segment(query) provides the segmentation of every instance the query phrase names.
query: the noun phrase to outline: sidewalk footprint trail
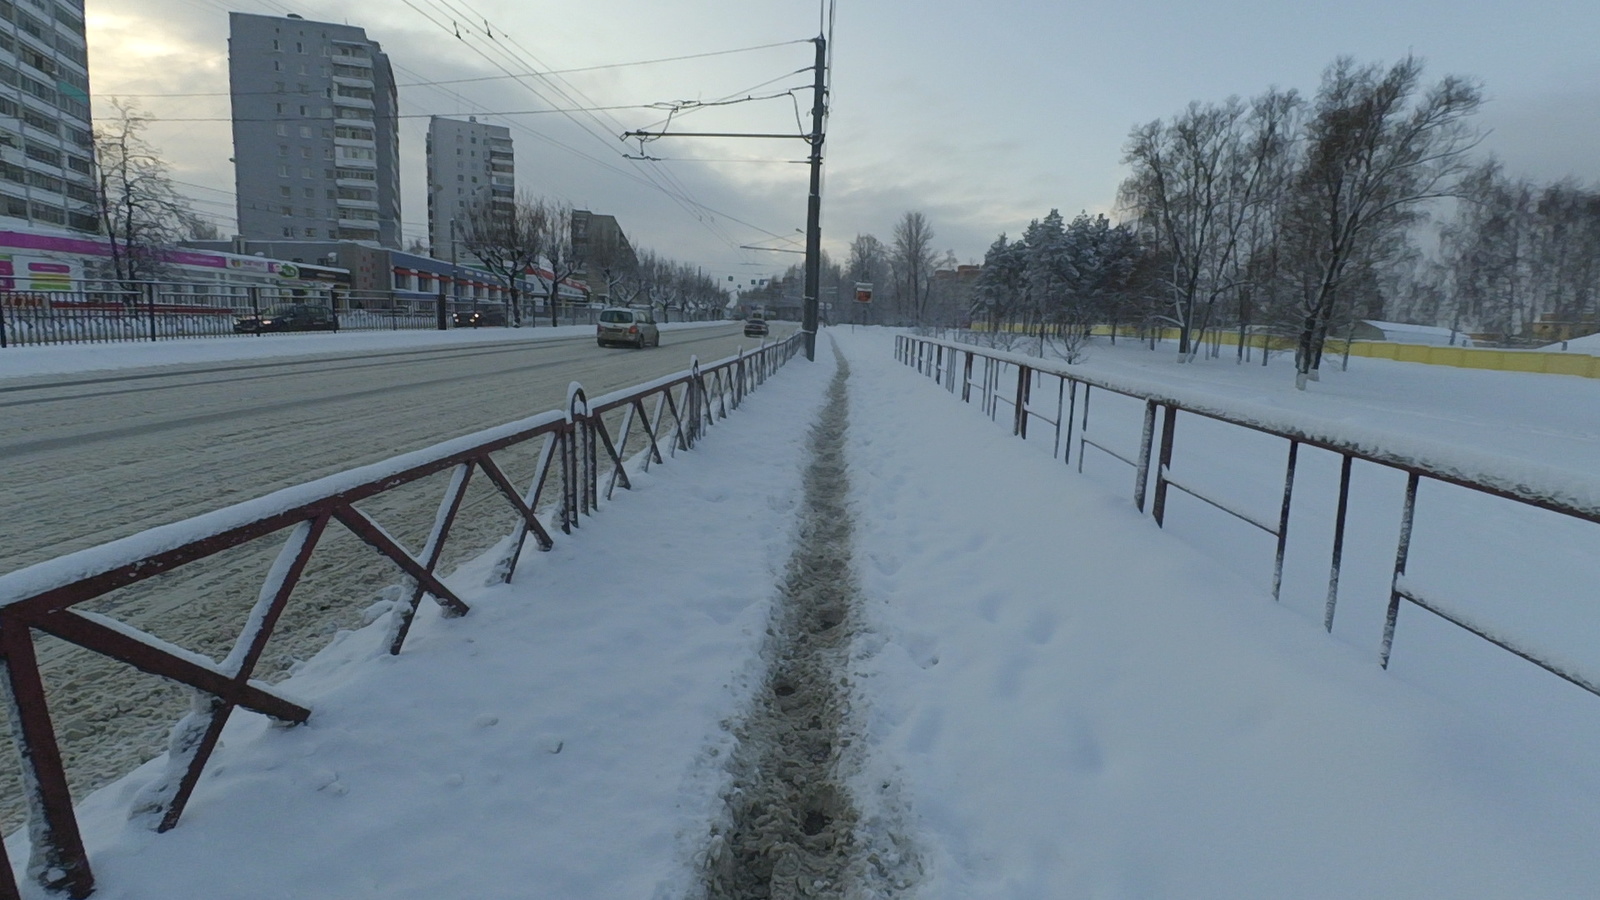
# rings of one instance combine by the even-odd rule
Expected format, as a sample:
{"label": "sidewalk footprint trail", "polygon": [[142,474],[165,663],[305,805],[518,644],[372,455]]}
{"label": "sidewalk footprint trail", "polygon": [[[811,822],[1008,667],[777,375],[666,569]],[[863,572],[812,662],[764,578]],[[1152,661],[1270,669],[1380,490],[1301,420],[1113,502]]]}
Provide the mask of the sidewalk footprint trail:
{"label": "sidewalk footprint trail", "polygon": [[728,818],[714,828],[705,855],[704,900],[754,900],[758,898],[854,898],[906,896],[915,879],[916,859],[898,838],[860,829],[862,812],[846,787],[852,738],[849,710],[848,653],[855,626],[857,591],[851,552],[853,525],[848,506],[849,484],[844,452],[849,368],[841,356],[824,411],[811,431],[811,457],[804,479],[804,498],[798,544],[790,559],[763,650],[768,672],[743,721],[734,728],[739,741],[730,765],[734,780],[725,797]]}

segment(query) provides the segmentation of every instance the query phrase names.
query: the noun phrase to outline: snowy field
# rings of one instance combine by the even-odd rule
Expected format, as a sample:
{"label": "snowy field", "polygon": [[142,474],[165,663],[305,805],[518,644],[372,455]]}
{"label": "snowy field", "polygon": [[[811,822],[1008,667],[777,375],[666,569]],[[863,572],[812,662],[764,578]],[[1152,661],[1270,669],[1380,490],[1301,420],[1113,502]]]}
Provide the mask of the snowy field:
{"label": "snowy field", "polygon": [[[1600,740],[1600,700],[1406,609],[1389,672],[1375,663],[1404,477],[1358,467],[1335,634],[1321,630],[1337,460],[1304,453],[1282,603],[1270,599],[1271,540],[1196,502],[1173,496],[1165,531],[1132,509],[1127,468],[1092,455],[1082,478],[1050,455],[1048,441],[1022,441],[893,359],[888,332],[831,330],[850,366],[847,446],[859,591],[848,670],[852,750],[842,758],[867,845],[899,848],[883,865],[921,898],[1579,897],[1600,894],[1600,784],[1588,755]],[[794,361],[692,451],[654,469],[549,554],[527,553],[511,586],[484,587],[486,570],[470,563],[449,579],[474,610],[461,620],[422,615],[404,654],[390,659],[378,645],[383,624],[344,634],[282,687],[315,708],[308,725],[284,730],[238,714],[177,830],[158,836],[128,812],[162,761],[156,760],[79,805],[102,898],[697,897],[698,865],[721,818],[736,721],[765,683],[760,648],[794,535],[808,435],[835,369],[826,337],[815,365]],[[1600,464],[1600,384],[1583,379],[1434,368],[1360,359],[1300,394],[1286,366],[1175,365],[1167,348],[1093,347],[1086,370],[1184,387],[1407,441],[1584,478]],[[1499,626],[1599,675],[1596,530],[1425,487],[1410,572]],[[1248,505],[1276,509],[1284,448],[1182,420],[1173,471]],[[1139,410],[1106,403],[1093,413],[1095,435],[1133,447]],[[14,862],[27,860],[25,834],[7,842]],[[204,352],[266,341],[207,341]]]}

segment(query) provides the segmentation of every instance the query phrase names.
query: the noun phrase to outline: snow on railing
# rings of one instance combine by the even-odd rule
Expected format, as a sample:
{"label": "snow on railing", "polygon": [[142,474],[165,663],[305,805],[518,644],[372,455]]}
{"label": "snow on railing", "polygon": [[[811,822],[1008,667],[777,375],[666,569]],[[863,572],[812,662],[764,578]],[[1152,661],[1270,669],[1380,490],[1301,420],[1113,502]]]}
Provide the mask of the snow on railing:
{"label": "snow on railing", "polygon": [[[137,808],[163,832],[176,825],[232,711],[239,706],[289,724],[307,721],[309,706],[252,677],[263,652],[329,525],[336,522],[401,569],[411,584],[410,596],[393,608],[389,652],[399,654],[421,599],[429,596],[451,617],[470,612],[436,572],[473,474],[481,471],[516,516],[515,529],[493,568],[496,579],[511,582],[518,557],[530,534],[544,551],[554,546],[548,520],[568,534],[619,486],[630,488],[627,463],[637,458],[643,470],[696,443],[705,430],[800,351],[804,336],[798,335],[704,366],[693,360],[687,370],[591,400],[573,383],[565,408],[519,420],[34,565],[0,577],[0,673],[21,761],[32,851],[26,874],[46,887],[79,899],[93,892],[94,880],[79,829],[35,648],[35,629],[196,691],[195,709],[174,727],[165,773],[136,799]],[[242,545],[288,533],[226,658],[219,662],[101,614],[74,608],[118,590]],[[415,554],[355,504],[444,471],[451,474],[420,553]],[[533,482],[520,491],[496,462],[496,454],[542,439]],[[0,844],[0,900],[20,897],[12,867]],[[560,482],[554,515],[538,513],[553,476]]]}
{"label": "snow on railing", "polygon": [[[1403,600],[1598,696],[1600,681],[1552,651],[1530,649],[1528,640],[1478,622],[1431,594],[1424,596],[1405,578],[1419,485],[1423,478],[1592,523],[1600,523],[1600,481],[1594,475],[1526,462],[1517,463],[1425,438],[1332,422],[1208,392],[1133,378],[1110,379],[1037,357],[914,335],[896,337],[895,359],[930,377],[968,403],[976,389],[983,412],[995,421],[1003,404],[1009,409],[1013,434],[1028,439],[1030,420],[1054,427],[1053,455],[1071,464],[1075,438],[1078,469],[1082,473],[1085,448],[1094,448],[1134,468],[1133,498],[1138,511],[1145,511],[1147,488],[1153,488],[1151,514],[1159,528],[1164,525],[1167,492],[1173,488],[1231,515],[1277,539],[1271,595],[1280,598],[1298,451],[1302,445],[1330,451],[1342,459],[1323,625],[1331,633],[1338,597],[1349,506],[1352,462],[1360,459],[1408,475],[1379,662],[1387,669],[1400,605]],[[1282,496],[1275,522],[1259,510],[1242,509],[1171,477],[1174,439],[1180,411],[1288,441]],[[1121,447],[1088,433],[1091,392],[1098,390],[1130,398],[1144,404],[1143,427],[1136,448]],[[1046,379],[1055,379],[1056,397],[1053,406],[1034,397]]]}

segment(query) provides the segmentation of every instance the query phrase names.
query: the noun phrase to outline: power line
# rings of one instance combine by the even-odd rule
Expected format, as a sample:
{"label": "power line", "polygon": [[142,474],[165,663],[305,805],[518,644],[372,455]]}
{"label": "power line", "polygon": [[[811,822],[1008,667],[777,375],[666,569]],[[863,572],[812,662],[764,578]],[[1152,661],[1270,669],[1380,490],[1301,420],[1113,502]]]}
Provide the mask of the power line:
{"label": "power line", "polygon": [[[563,75],[700,59],[782,47],[807,42],[801,39],[760,45],[749,47],[620,63],[605,64],[548,71],[542,75]],[[396,88],[481,83],[523,78],[528,76],[513,74],[397,83]],[[117,96],[132,98],[190,98],[194,97],[250,95],[280,93],[276,91],[254,91],[250,92],[191,92],[123,94]]]}

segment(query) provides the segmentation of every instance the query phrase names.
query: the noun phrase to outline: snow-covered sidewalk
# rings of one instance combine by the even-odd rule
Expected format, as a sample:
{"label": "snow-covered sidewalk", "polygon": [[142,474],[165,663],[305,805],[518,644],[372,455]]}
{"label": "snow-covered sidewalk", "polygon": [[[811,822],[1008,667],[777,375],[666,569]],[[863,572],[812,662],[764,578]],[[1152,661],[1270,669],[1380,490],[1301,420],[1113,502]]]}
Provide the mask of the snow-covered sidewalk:
{"label": "snow-covered sidewalk", "polygon": [[[832,330],[850,364],[848,450],[860,598],[848,676],[854,733],[848,782],[868,828],[910,849],[898,864],[920,898],[1578,897],[1600,893],[1600,816],[1594,774],[1541,754],[1541,735],[1511,735],[1392,674],[1134,511],[1126,498],[1071,472],[894,361],[887,333]],[[713,824],[722,821],[733,725],[761,685],[767,619],[794,542],[808,436],[836,367],[825,336],[816,363],[791,362],[691,451],[653,469],[548,554],[529,549],[513,585],[484,588],[487,571],[470,565],[451,578],[474,611],[460,620],[422,615],[402,656],[384,655],[380,627],[345,634],[283,686],[316,710],[307,726],[283,729],[237,714],[177,830],[157,835],[127,813],[159,760],[83,801],[80,809],[101,898],[691,898]],[[8,846],[19,865],[27,858],[20,834]]]}

